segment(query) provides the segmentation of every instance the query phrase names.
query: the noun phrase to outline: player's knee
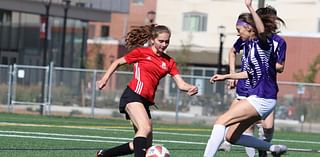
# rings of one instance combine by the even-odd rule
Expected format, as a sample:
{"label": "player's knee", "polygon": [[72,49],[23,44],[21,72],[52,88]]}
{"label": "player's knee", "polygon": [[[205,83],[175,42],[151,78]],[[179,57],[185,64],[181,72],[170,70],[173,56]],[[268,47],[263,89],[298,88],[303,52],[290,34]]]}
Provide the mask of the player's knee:
{"label": "player's knee", "polygon": [[139,126],[138,132],[140,132],[144,134],[145,135],[149,135],[150,134],[152,130],[152,126],[150,125],[145,125],[140,127]]}
{"label": "player's knee", "polygon": [[225,140],[232,144],[236,144],[235,143],[239,138],[239,136],[226,135],[225,138]]}
{"label": "player's knee", "polygon": [[226,126],[228,121],[232,118],[228,115],[224,115],[220,116],[216,121],[215,124],[221,124]]}

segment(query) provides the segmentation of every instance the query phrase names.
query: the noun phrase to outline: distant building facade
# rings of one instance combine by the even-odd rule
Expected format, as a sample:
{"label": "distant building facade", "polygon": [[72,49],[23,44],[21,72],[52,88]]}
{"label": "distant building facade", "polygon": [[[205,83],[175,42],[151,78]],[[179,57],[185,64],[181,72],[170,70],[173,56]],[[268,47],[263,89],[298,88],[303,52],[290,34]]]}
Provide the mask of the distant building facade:
{"label": "distant building facade", "polygon": [[[127,14],[129,10],[129,0],[43,0],[0,0],[0,64],[15,64],[13,63],[31,65],[47,65],[50,61],[54,62],[55,66],[73,67],[78,68],[82,67],[80,60],[85,59],[88,27],[88,21],[102,21],[109,22],[111,19],[111,13],[116,12],[120,14]],[[45,47],[45,24],[47,13],[49,16],[48,33],[47,37],[48,41]],[[47,51],[43,51],[46,46]],[[63,23],[66,19],[67,23]]]}
{"label": "distant building facade", "polygon": [[[111,22],[90,22],[89,27],[89,40],[87,49],[89,56],[95,56],[100,54],[98,53],[102,53],[106,61],[103,67],[106,68],[111,64],[114,59],[118,58],[128,52],[124,46],[124,38],[126,34],[132,27],[145,25],[145,19],[148,12],[156,10],[157,0],[130,0],[129,7],[129,13],[125,14],[117,13],[115,12],[111,14]],[[103,49],[103,51],[96,51],[96,47]],[[90,62],[94,62],[93,58]],[[96,68],[93,63],[93,68]]]}
{"label": "distant building facade", "polygon": [[[166,25],[171,29],[172,33],[170,46],[168,49],[168,53],[175,55],[177,51],[189,46],[189,56],[200,56],[198,57],[189,57],[189,65],[193,65],[207,67],[216,67],[218,58],[220,38],[219,37],[221,32],[218,32],[218,26],[225,26],[225,38],[223,46],[223,57],[222,62],[225,66],[228,62],[228,52],[237,38],[237,33],[235,27],[235,23],[239,14],[244,12],[248,12],[243,2],[244,1],[232,0],[225,1],[203,0],[192,1],[188,0],[162,0],[157,2],[157,14],[156,18],[158,23]],[[278,15],[280,17],[286,22],[286,25],[280,29],[283,34],[319,34],[313,38],[315,39],[319,38],[320,28],[320,1],[316,0],[266,0],[264,5],[270,5],[277,9]],[[290,53],[296,45],[292,39],[295,36],[290,36],[290,38],[286,38],[288,43],[288,57],[287,61],[290,62]],[[306,42],[305,44],[309,49],[317,45]],[[253,2],[253,5],[258,9],[258,0]],[[205,58],[200,54],[208,54]],[[202,64],[199,62],[199,58],[202,58]],[[290,67],[286,66],[286,70],[289,70]],[[290,80],[293,81],[292,76],[290,76]],[[305,54],[301,51],[299,52],[295,52]],[[319,54],[320,52],[313,52]],[[284,79],[289,77],[283,77]]]}

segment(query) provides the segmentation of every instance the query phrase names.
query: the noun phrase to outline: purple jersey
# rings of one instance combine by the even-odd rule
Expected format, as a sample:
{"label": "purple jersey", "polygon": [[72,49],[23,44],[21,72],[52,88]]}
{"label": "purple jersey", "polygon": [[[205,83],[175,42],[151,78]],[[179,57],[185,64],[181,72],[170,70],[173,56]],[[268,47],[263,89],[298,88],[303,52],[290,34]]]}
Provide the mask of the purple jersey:
{"label": "purple jersey", "polygon": [[[241,79],[237,81],[236,90],[237,95],[240,96],[248,97],[249,96],[248,91],[249,87],[250,89],[250,84],[249,79]],[[240,53],[240,52],[243,48],[245,46],[245,42],[240,38],[238,38],[236,42],[235,42],[233,46],[235,50],[236,53]],[[241,58],[241,63],[242,61],[241,67],[241,71],[244,71],[245,67],[247,66],[246,61],[246,55],[243,54]]]}
{"label": "purple jersey", "polygon": [[[268,48],[261,49],[258,40],[252,41],[242,41],[240,37],[233,46],[238,54],[242,48],[244,49],[244,53],[241,60],[242,60],[241,71],[247,71],[249,75],[249,79],[238,80],[236,89],[236,93],[240,96],[248,97],[250,95],[256,95],[260,97],[267,98],[276,98],[276,93],[277,95],[278,88],[276,84],[276,77],[275,62],[281,63],[285,61],[286,43],[283,38],[277,35],[272,35],[272,43],[270,42]],[[260,77],[264,71],[266,77]],[[270,66],[273,62],[275,65]],[[256,86],[260,83],[259,88]],[[265,50],[266,54],[262,54]],[[273,52],[267,52],[271,50]],[[267,50],[271,47],[272,49]]]}
{"label": "purple jersey", "polygon": [[284,62],[286,57],[286,53],[287,45],[284,39],[280,36],[276,34],[275,33],[272,37],[275,50],[274,48],[274,50],[277,54],[276,53],[277,57],[277,63],[283,64],[282,63]]}
{"label": "purple jersey", "polygon": [[277,56],[273,46],[273,40],[271,39],[266,42],[267,43],[263,43],[258,39],[254,39],[252,40],[246,41],[244,48],[245,53],[248,66],[244,69],[247,73],[250,82],[249,95],[255,95],[261,98],[272,99],[276,99],[277,97],[278,88],[276,80],[276,64]]}

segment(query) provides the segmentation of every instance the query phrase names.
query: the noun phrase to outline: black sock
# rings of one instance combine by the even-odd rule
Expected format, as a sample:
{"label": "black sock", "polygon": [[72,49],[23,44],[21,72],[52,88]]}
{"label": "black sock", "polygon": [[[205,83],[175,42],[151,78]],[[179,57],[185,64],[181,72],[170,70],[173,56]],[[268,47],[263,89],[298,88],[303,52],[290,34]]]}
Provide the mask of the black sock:
{"label": "black sock", "polygon": [[133,150],[130,149],[129,144],[130,143],[126,143],[121,145],[105,150],[103,153],[103,157],[112,157],[131,154],[133,153]]}
{"label": "black sock", "polygon": [[147,144],[147,138],[143,137],[135,137],[133,141],[134,149],[134,151],[135,157],[145,157]]}
{"label": "black sock", "polygon": [[273,138],[274,128],[265,128],[263,129],[264,131],[264,139],[265,137],[264,141],[271,142],[272,138]]}

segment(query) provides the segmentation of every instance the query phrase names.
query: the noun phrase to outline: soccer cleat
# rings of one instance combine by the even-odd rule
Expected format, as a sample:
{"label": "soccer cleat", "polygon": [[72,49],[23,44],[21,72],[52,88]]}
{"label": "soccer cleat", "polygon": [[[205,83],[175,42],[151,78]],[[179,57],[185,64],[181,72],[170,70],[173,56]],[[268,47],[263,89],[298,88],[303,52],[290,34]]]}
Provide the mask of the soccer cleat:
{"label": "soccer cleat", "polygon": [[287,151],[287,146],[283,145],[275,145],[273,152],[272,150],[271,153],[273,156],[274,157],[280,157],[283,153],[284,155]]}
{"label": "soccer cleat", "polygon": [[96,153],[96,157],[104,157],[104,154],[105,150],[101,149],[102,150],[98,150]]}
{"label": "soccer cleat", "polygon": [[267,157],[267,151],[265,151],[259,150],[258,153],[259,157]]}
{"label": "soccer cleat", "polygon": [[220,145],[219,150],[221,150],[227,152],[229,152],[231,150],[231,146],[232,146],[229,142],[225,141]]}

